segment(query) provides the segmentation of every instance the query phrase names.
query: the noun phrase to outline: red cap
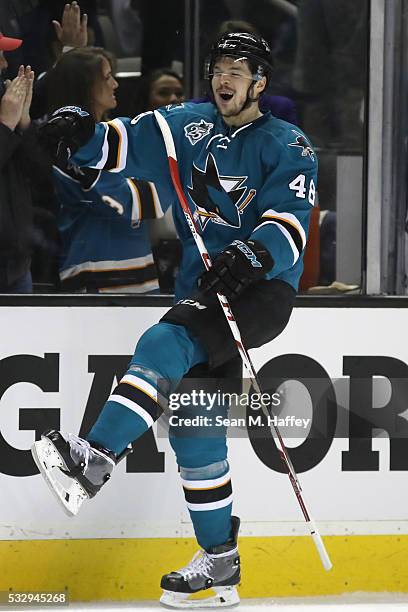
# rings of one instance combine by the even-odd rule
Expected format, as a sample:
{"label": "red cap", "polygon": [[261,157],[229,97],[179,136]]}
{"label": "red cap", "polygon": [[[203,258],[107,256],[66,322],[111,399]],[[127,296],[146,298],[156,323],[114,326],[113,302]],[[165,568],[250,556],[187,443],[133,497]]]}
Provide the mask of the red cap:
{"label": "red cap", "polygon": [[20,47],[23,41],[21,39],[6,37],[0,32],[0,51],[12,51]]}

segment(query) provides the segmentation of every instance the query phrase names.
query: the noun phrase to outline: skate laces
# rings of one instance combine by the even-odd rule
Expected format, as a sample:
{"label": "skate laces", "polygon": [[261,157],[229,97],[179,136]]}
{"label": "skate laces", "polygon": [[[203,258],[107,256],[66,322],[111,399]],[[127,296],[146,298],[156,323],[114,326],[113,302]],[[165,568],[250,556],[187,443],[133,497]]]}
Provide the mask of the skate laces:
{"label": "skate laces", "polygon": [[79,455],[80,462],[84,462],[85,466],[82,471],[85,472],[88,466],[91,448],[89,442],[73,434],[69,434],[67,440],[70,446],[73,447],[75,452]]}
{"label": "skate laces", "polygon": [[213,566],[213,561],[209,555],[203,550],[199,550],[194,556],[189,564],[183,568],[177,571],[177,573],[187,580],[195,576],[199,575],[203,575],[209,578],[213,578],[212,577],[209,572],[210,572]]}

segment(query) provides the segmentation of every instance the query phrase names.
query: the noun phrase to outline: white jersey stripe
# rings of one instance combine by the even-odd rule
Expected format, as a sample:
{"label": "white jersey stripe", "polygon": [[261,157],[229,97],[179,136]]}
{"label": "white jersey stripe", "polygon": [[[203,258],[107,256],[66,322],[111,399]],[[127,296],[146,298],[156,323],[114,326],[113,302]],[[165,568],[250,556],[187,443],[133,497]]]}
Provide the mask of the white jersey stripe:
{"label": "white jersey stripe", "polygon": [[139,191],[133,181],[129,179],[126,179],[131,192],[132,198],[131,227],[138,227],[142,216],[142,209]]}
{"label": "white jersey stripe", "polygon": [[65,280],[83,272],[104,272],[113,270],[117,271],[124,270],[144,268],[154,263],[152,253],[145,256],[124,260],[111,260],[95,262],[91,261],[85,262],[68,268],[60,273],[61,280]]}
{"label": "white jersey stripe", "polygon": [[301,237],[303,248],[305,247],[306,243],[306,235],[304,230],[301,224],[296,216],[290,213],[281,213],[276,211],[271,208],[263,213],[261,219],[267,219],[269,216],[286,221],[297,229]]}
{"label": "white jersey stripe", "polygon": [[292,237],[288,231],[277,221],[269,220],[257,226],[253,234],[256,234],[256,231],[268,224],[274,224],[281,231],[288,241],[294,256],[293,265],[295,264],[299,257],[299,253],[298,249],[295,244]]}
{"label": "white jersey stripe", "polygon": [[108,134],[108,124],[104,122],[100,124],[104,126],[105,132],[104,140],[102,148],[102,156],[99,162],[95,165],[89,167],[95,168],[100,170],[103,169],[106,163],[108,156],[109,149],[108,144],[107,138]]}
{"label": "white jersey stripe", "polygon": [[109,170],[112,172],[121,172],[125,168],[127,160],[128,142],[128,136],[127,131],[123,123],[120,119],[114,119],[108,123],[113,126],[120,134],[120,144],[119,146],[117,163],[116,167]]}
{"label": "white jersey stripe", "polygon": [[154,183],[149,181],[148,183],[151,189],[153,200],[155,210],[156,214],[156,218],[160,218],[164,216],[164,213],[162,208],[161,205],[158,193]]}

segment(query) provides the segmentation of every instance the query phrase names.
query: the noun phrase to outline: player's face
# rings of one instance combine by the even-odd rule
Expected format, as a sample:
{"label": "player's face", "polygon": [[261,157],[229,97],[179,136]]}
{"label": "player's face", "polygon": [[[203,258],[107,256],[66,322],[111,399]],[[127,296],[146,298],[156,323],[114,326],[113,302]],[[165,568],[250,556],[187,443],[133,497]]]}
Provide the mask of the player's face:
{"label": "player's face", "polygon": [[183,88],[180,81],[176,78],[170,75],[162,75],[152,84],[149,99],[149,110],[153,110],[162,106],[172,104],[176,104],[184,100],[184,95]]}
{"label": "player's face", "polygon": [[112,75],[112,69],[107,59],[102,57],[102,72],[100,77],[97,81],[94,90],[93,100],[96,119],[100,121],[105,112],[116,107],[117,105],[117,101],[115,95],[115,91],[119,85]]}
{"label": "player's face", "polygon": [[[248,91],[253,82],[253,76],[246,60],[242,59],[223,57],[216,61],[213,68],[212,87],[214,98],[218,109],[224,119],[236,117],[240,114],[247,99]],[[256,82],[250,95],[255,98],[265,86],[263,81]],[[253,103],[254,108],[258,109],[257,103]]]}

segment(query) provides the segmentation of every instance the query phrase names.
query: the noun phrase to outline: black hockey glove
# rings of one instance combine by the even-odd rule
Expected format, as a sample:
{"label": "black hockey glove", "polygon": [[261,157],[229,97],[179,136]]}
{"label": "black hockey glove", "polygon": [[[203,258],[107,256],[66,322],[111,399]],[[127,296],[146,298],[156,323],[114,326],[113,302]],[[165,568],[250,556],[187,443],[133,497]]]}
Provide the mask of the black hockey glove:
{"label": "black hockey glove", "polygon": [[272,257],[267,249],[260,242],[251,240],[243,241],[236,240],[230,245],[214,258],[212,268],[201,275],[198,280],[198,285],[200,290],[205,293],[219,293],[225,295],[229,300],[233,300],[239,296],[250,284],[262,278],[272,269],[274,262]]}
{"label": "black hockey glove", "polygon": [[87,143],[94,134],[95,126],[95,122],[92,116],[87,112],[78,107],[72,106],[67,106],[56,110],[46,124],[40,128],[40,142],[52,157],[55,160],[64,164],[80,147]]}

